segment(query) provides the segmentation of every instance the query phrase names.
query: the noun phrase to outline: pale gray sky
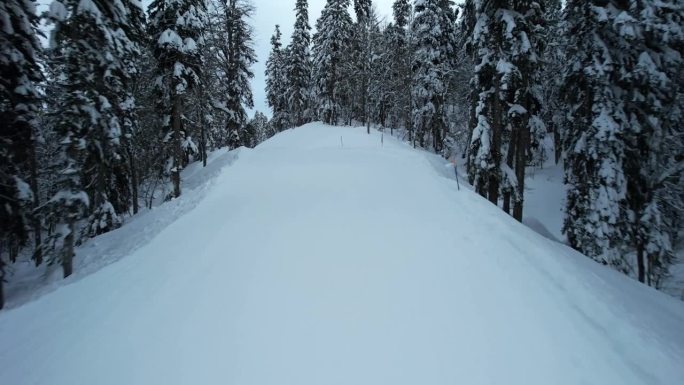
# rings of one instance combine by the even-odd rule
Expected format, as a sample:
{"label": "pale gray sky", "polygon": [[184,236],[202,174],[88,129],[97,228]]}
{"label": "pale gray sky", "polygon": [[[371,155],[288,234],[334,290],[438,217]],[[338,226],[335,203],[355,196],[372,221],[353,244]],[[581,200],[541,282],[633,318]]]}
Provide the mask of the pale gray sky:
{"label": "pale gray sky", "polygon": [[[266,102],[265,93],[265,65],[270,49],[270,40],[276,24],[279,24],[283,37],[283,45],[288,45],[295,20],[294,8],[296,0],[252,0],[256,10],[250,24],[255,28],[255,48],[259,61],[253,68],[255,75],[252,85],[254,95],[255,109],[270,116],[271,112]],[[327,0],[309,0],[309,23],[313,28]],[[372,0],[380,17],[385,17],[387,21],[391,21],[392,17],[391,6],[395,0]],[[353,14],[351,7],[349,11]]]}

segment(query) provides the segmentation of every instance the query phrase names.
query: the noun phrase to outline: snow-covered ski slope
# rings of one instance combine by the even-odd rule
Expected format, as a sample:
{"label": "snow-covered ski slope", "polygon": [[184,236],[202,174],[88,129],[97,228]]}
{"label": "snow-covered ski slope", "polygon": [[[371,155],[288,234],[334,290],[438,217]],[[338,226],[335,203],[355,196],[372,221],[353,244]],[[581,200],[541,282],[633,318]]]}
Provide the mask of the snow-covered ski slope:
{"label": "snow-covered ski slope", "polygon": [[251,151],[244,151],[232,165],[224,167],[197,206],[164,229],[148,243],[117,262],[20,307],[0,312],[0,381],[3,385],[122,384],[322,385],[557,384],[684,384],[684,303],[635,282],[531,231],[462,185],[460,192],[443,161],[385,136],[382,147],[379,133],[365,134],[365,129],[312,124],[280,134]]}

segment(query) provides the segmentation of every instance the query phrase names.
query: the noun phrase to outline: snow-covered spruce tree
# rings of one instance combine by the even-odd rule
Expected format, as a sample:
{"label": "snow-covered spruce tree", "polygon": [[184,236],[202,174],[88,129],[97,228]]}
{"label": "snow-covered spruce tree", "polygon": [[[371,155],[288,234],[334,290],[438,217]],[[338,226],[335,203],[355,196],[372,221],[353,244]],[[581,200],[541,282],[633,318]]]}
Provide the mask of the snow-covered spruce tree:
{"label": "snow-covered spruce tree", "polygon": [[246,109],[254,106],[250,82],[254,75],[251,70],[251,66],[257,61],[253,46],[253,31],[247,22],[255,10],[250,2],[245,0],[222,0],[217,7],[218,13],[211,18],[211,22],[217,32],[212,44],[216,50],[219,72],[220,71],[217,101],[226,114],[226,122],[227,146],[232,149],[247,144],[241,138],[241,132],[245,127],[248,119]]}
{"label": "snow-covered spruce tree", "polygon": [[681,227],[673,213],[681,210],[682,196],[678,193],[682,178],[682,115],[680,94],[684,34],[682,30],[682,9],[673,2],[652,1],[610,2],[570,2],[565,10],[566,34],[570,37],[562,96],[571,109],[563,121],[566,175],[566,181],[569,185],[564,230],[572,246],[595,259],[609,264],[626,273],[635,273],[639,281],[658,286],[672,260],[672,240]]}
{"label": "snow-covered spruce tree", "polygon": [[268,118],[262,113],[260,111],[256,111],[254,116],[247,125],[251,128],[247,131],[254,132],[254,141],[251,147],[253,147],[263,142],[269,138],[272,134],[270,130]]}
{"label": "snow-covered spruce tree", "polygon": [[202,50],[202,60],[201,87],[196,87],[195,94],[200,103],[192,104],[201,104],[204,111],[204,123],[200,129],[206,136],[206,142],[205,146],[209,149],[216,149],[225,146],[228,141],[228,135],[225,130],[227,117],[227,111],[224,100],[225,79],[221,51],[224,44],[223,27],[221,20],[223,16],[221,1],[212,1],[207,3],[207,19],[204,34],[204,46]]}
{"label": "snow-covered spruce tree", "polygon": [[35,170],[35,148],[34,137],[36,130],[36,116],[40,108],[41,97],[35,86],[43,79],[37,62],[40,46],[36,35],[37,19],[33,2],[28,0],[8,0],[0,3],[0,119],[1,123],[0,128],[0,310],[3,306],[4,257],[6,253],[13,261],[19,249],[28,239],[28,229],[32,220],[31,209],[35,192],[26,181],[31,174],[31,169]]}
{"label": "snow-covered spruce tree", "polygon": [[412,55],[412,48],[408,29],[409,25],[409,20],[412,10],[409,0],[395,0],[392,7],[393,9],[394,23],[387,26],[385,32],[385,50],[388,62],[387,73],[384,77],[388,84],[390,100],[387,115],[391,129],[400,127],[407,128],[411,127],[411,85],[412,73],[411,69]]}
{"label": "snow-covered spruce tree", "polygon": [[347,9],[349,5],[349,0],[328,0],[316,25],[316,33],[313,38],[313,73],[312,77],[315,109],[319,119],[329,124],[338,124],[342,107],[348,107],[347,103],[350,98],[348,86],[345,82],[349,79],[343,78],[350,53],[350,42],[352,27],[352,21]]}
{"label": "snow-covered spruce tree", "polygon": [[202,69],[202,59],[200,46],[203,42],[202,32],[206,19],[206,4],[204,0],[153,0],[149,7],[149,33],[155,43],[154,54],[156,61],[156,74],[155,85],[158,95],[157,109],[162,121],[164,150],[166,161],[164,173],[170,175],[173,185],[173,197],[179,197],[181,193],[181,185],[180,174],[184,160],[183,146],[187,133],[185,126],[184,115],[186,100],[190,90],[200,82]]}
{"label": "snow-covered spruce tree", "polygon": [[53,257],[61,261],[65,277],[72,273],[73,246],[77,242],[76,223],[89,213],[87,226],[83,231],[88,235],[100,234],[121,225],[120,215],[127,211],[132,198],[130,172],[127,154],[122,144],[128,127],[126,110],[131,103],[127,96],[126,84],[133,71],[125,60],[135,54],[138,46],[128,37],[134,27],[128,17],[134,5],[130,2],[88,1],[65,1],[55,0],[50,7],[49,18],[55,25],[52,36],[55,64],[65,71],[57,79],[66,96],[57,102],[60,116],[56,128],[62,138],[58,191],[47,206],[49,214],[58,225],[47,246]]}
{"label": "snow-covered spruce tree", "polygon": [[467,95],[465,91],[462,97],[467,99],[465,105],[467,109],[467,140],[463,156],[466,158],[466,166],[471,184],[473,181],[472,174],[473,166],[471,162],[475,159],[470,153],[472,148],[470,144],[473,135],[473,131],[477,125],[477,107],[479,100],[479,94],[475,74],[475,65],[479,63],[476,42],[472,37],[474,32],[477,19],[475,0],[466,0],[461,7],[461,11],[459,23],[457,30],[457,42],[458,46],[457,53],[463,56],[463,61],[457,71],[463,71],[468,73],[462,74],[468,81]]}
{"label": "snow-covered spruce tree", "polygon": [[448,85],[446,102],[448,107],[447,119],[449,127],[445,153],[448,157],[455,156],[455,152],[461,152],[463,158],[466,158],[471,135],[471,131],[474,126],[473,122],[474,110],[473,104],[477,97],[470,84],[474,71],[474,63],[468,44],[474,25],[474,4],[472,0],[457,7],[455,13],[457,22],[454,32],[454,49],[452,71],[448,79]]}
{"label": "snow-covered spruce tree", "polygon": [[511,1],[510,8],[500,11],[506,27],[503,42],[503,54],[497,65],[497,69],[500,76],[500,101],[505,107],[502,120],[505,124],[503,146],[505,157],[502,190],[504,212],[510,213],[510,200],[513,201],[513,217],[522,222],[524,195],[525,170],[530,157],[532,138],[535,138],[535,144],[545,134],[546,128],[540,116],[542,103],[540,82],[541,74],[541,62],[538,53],[543,44],[544,31],[541,25],[543,18],[542,9],[536,1]]}
{"label": "snow-covered spruce tree", "polygon": [[463,88],[466,83],[459,83],[459,70],[463,67],[468,68],[462,61],[458,48],[458,22],[460,9],[453,0],[440,0],[440,7],[443,9],[441,26],[443,43],[447,59],[445,66],[446,70],[444,80],[445,84],[444,105],[445,128],[442,137],[442,149],[441,154],[445,156],[451,156],[456,143],[456,137],[460,132],[465,130],[465,128],[459,128],[461,124],[465,123],[458,114],[458,107],[459,99],[463,93]]}
{"label": "snow-covered spruce tree", "polygon": [[157,188],[165,186],[166,176],[163,171],[166,165],[167,145],[160,140],[160,129],[163,125],[162,117],[159,113],[158,106],[159,95],[154,84],[157,77],[156,61],[153,50],[156,43],[149,35],[145,35],[142,40],[140,54],[135,60],[138,73],[132,83],[132,92],[136,102],[135,112],[137,117],[138,125],[133,132],[129,141],[132,151],[132,158],[135,164],[133,168],[139,186],[137,196],[144,201],[145,205],[150,208],[154,201]]}
{"label": "snow-covered spruce tree", "polygon": [[[286,58],[286,74],[287,78],[286,101],[287,101],[290,123],[293,126],[299,126],[311,120],[311,111],[309,111],[311,104],[310,96],[311,94],[311,64],[310,49],[311,41],[309,20],[308,15],[308,4],[307,0],[297,0],[295,9],[296,15],[296,19],[290,43],[288,46]],[[277,120],[271,121],[277,128],[280,124]]]}
{"label": "snow-covered spruce tree", "polygon": [[447,40],[444,34],[443,26],[445,15],[445,9],[440,5],[441,0],[416,0],[415,5],[416,14],[412,27],[414,35],[415,52],[412,67],[413,72],[412,107],[412,127],[415,133],[414,144],[422,147],[426,146],[426,136],[430,141],[429,146],[436,152],[442,152],[443,142],[446,125],[445,119],[444,102],[446,87],[445,81],[449,67],[450,58],[448,57],[449,49]]}
{"label": "snow-covered spruce tree", "polygon": [[361,113],[357,119],[365,122],[368,134],[370,134],[370,127],[371,123],[384,122],[385,109],[387,108],[388,100],[388,83],[385,75],[389,67],[388,56],[384,48],[384,37],[380,27],[380,22],[374,9],[369,4],[368,13],[363,16],[365,26],[362,30],[365,36],[363,40],[364,42],[359,56],[361,72],[361,83],[363,96],[356,99],[361,101]]}
{"label": "snow-covered spruce tree", "polygon": [[143,70],[141,60],[142,53],[149,48],[149,39],[145,36],[146,17],[145,12],[138,0],[126,0],[121,1],[128,13],[127,24],[121,28],[126,31],[126,35],[132,44],[122,53],[122,63],[125,69],[125,75],[124,93],[119,104],[121,109],[122,129],[121,144],[126,155],[130,184],[130,207],[135,215],[139,210],[140,164],[136,156],[141,150],[135,142],[135,137],[141,129],[140,117],[138,113],[140,106],[135,94]]}
{"label": "snow-covered spruce tree", "polygon": [[[373,56],[370,61],[370,74],[368,92],[369,96],[369,122],[373,122],[380,125],[382,130],[386,127],[393,107],[395,98],[394,89],[396,85],[396,80],[394,77],[392,43],[396,41],[395,36],[396,31],[392,23],[381,30],[376,27],[372,29],[371,40]],[[390,126],[391,131],[397,126]]]}
{"label": "snow-covered spruce tree", "polygon": [[614,27],[624,40],[619,50],[630,53],[619,72],[619,84],[624,90],[624,106],[627,117],[624,135],[625,146],[624,173],[627,185],[625,198],[628,211],[626,220],[630,224],[631,246],[636,252],[636,267],[638,280],[657,287],[668,272],[668,267],[674,260],[672,242],[682,225],[670,224],[667,220],[668,207],[683,207],[684,195],[672,196],[666,185],[672,186],[684,177],[684,166],[682,158],[683,113],[677,100],[684,67],[684,29],[683,24],[684,8],[673,1],[631,1],[628,15],[621,13],[614,22]]}
{"label": "snow-covered spruce tree", "polygon": [[614,1],[583,1],[574,0],[567,3],[564,16],[568,44],[563,83],[562,96],[568,110],[562,123],[563,143],[565,150],[565,181],[568,186],[566,205],[566,214],[563,229],[571,246],[589,257],[627,271],[621,252],[623,240],[629,238],[623,203],[627,192],[627,183],[624,171],[625,147],[624,136],[628,118],[625,109],[623,92],[620,88],[621,75],[629,52],[625,52],[624,38],[613,25],[619,15],[626,16],[627,3]]}
{"label": "snow-covered spruce tree", "polygon": [[370,17],[372,2],[369,0],[354,0],[354,8],[356,19],[352,29],[352,45],[350,66],[352,71],[349,77],[352,98],[350,108],[351,118],[359,121],[365,124],[368,117],[367,104],[368,94],[368,87],[370,79],[370,75],[371,41],[370,36],[373,23]]}
{"label": "snow-covered spruce tree", "polygon": [[[543,35],[541,24],[542,12],[539,2],[510,0],[466,2],[464,17],[467,23],[475,12],[473,31],[469,46],[475,60],[475,73],[471,82],[475,98],[470,145],[468,154],[469,178],[478,192],[497,205],[503,192],[504,211],[510,212],[510,199],[514,200],[514,218],[522,220],[525,167],[527,163],[530,144],[530,132],[543,132],[545,128],[539,116],[541,105],[539,78],[540,61],[538,55]],[[461,27],[469,29],[469,22]]]}
{"label": "snow-covered spruce tree", "polygon": [[283,56],[280,27],[276,25],[274,34],[271,39],[271,51],[266,63],[266,97],[268,104],[272,111],[272,121],[279,131],[288,126],[288,105],[287,98],[285,94],[288,87],[288,83],[286,73],[286,58]]}
{"label": "snow-covered spruce tree", "polygon": [[501,146],[503,126],[502,117],[502,107],[498,100],[499,86],[497,66],[501,43],[500,33],[502,26],[497,22],[496,11],[507,5],[505,0],[499,0],[492,2],[485,2],[481,0],[473,0],[475,22],[469,44],[473,53],[475,65],[475,71],[471,84],[475,96],[472,134],[468,154],[468,174],[470,183],[474,185],[476,192],[497,205],[501,172]]}
{"label": "snow-covered spruce tree", "polygon": [[[541,89],[543,100],[541,115],[542,120],[553,140],[554,159],[557,165],[561,161],[562,151],[561,136],[559,122],[562,118],[563,110],[560,98],[560,84],[561,78],[557,75],[563,72],[565,51],[567,43],[563,35],[562,10],[562,0],[546,0],[541,2],[544,6],[543,10],[545,23],[543,39],[545,43],[540,55],[543,65],[541,79]],[[534,150],[537,155],[536,161],[540,163],[547,158],[546,149],[542,144],[542,138],[536,139],[540,143],[535,143],[535,138],[533,137],[532,147],[540,146]]]}

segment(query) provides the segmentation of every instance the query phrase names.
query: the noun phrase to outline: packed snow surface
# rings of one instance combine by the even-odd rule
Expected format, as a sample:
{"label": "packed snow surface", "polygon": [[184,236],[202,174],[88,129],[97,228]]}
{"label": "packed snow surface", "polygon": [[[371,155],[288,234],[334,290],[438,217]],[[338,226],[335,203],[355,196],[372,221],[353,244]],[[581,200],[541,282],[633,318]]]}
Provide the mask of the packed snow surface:
{"label": "packed snow surface", "polygon": [[125,258],[23,305],[0,313],[0,381],[4,385],[23,384],[241,384],[313,384],[431,384],[681,384],[684,379],[684,304],[592,261],[518,223],[463,186],[459,192],[452,174],[438,158],[407,146],[377,132],[367,135],[365,129],[312,124],[280,134],[251,151],[243,151],[235,162],[222,168],[198,204]]}

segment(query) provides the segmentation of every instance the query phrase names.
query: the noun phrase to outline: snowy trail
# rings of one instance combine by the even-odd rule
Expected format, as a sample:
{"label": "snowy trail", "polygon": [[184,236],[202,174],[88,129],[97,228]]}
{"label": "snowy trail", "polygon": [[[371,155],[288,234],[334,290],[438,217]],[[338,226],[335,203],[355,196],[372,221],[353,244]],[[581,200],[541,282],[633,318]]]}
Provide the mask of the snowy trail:
{"label": "snowy trail", "polygon": [[456,191],[456,183],[434,167],[435,159],[389,138],[380,148],[379,132],[367,136],[362,128],[329,127],[313,124],[277,135],[223,170],[202,202],[131,255],[91,275],[25,305],[0,314],[0,383],[5,384],[578,384],[678,384],[684,379],[684,307],[681,302],[639,285],[518,224],[469,190]]}

